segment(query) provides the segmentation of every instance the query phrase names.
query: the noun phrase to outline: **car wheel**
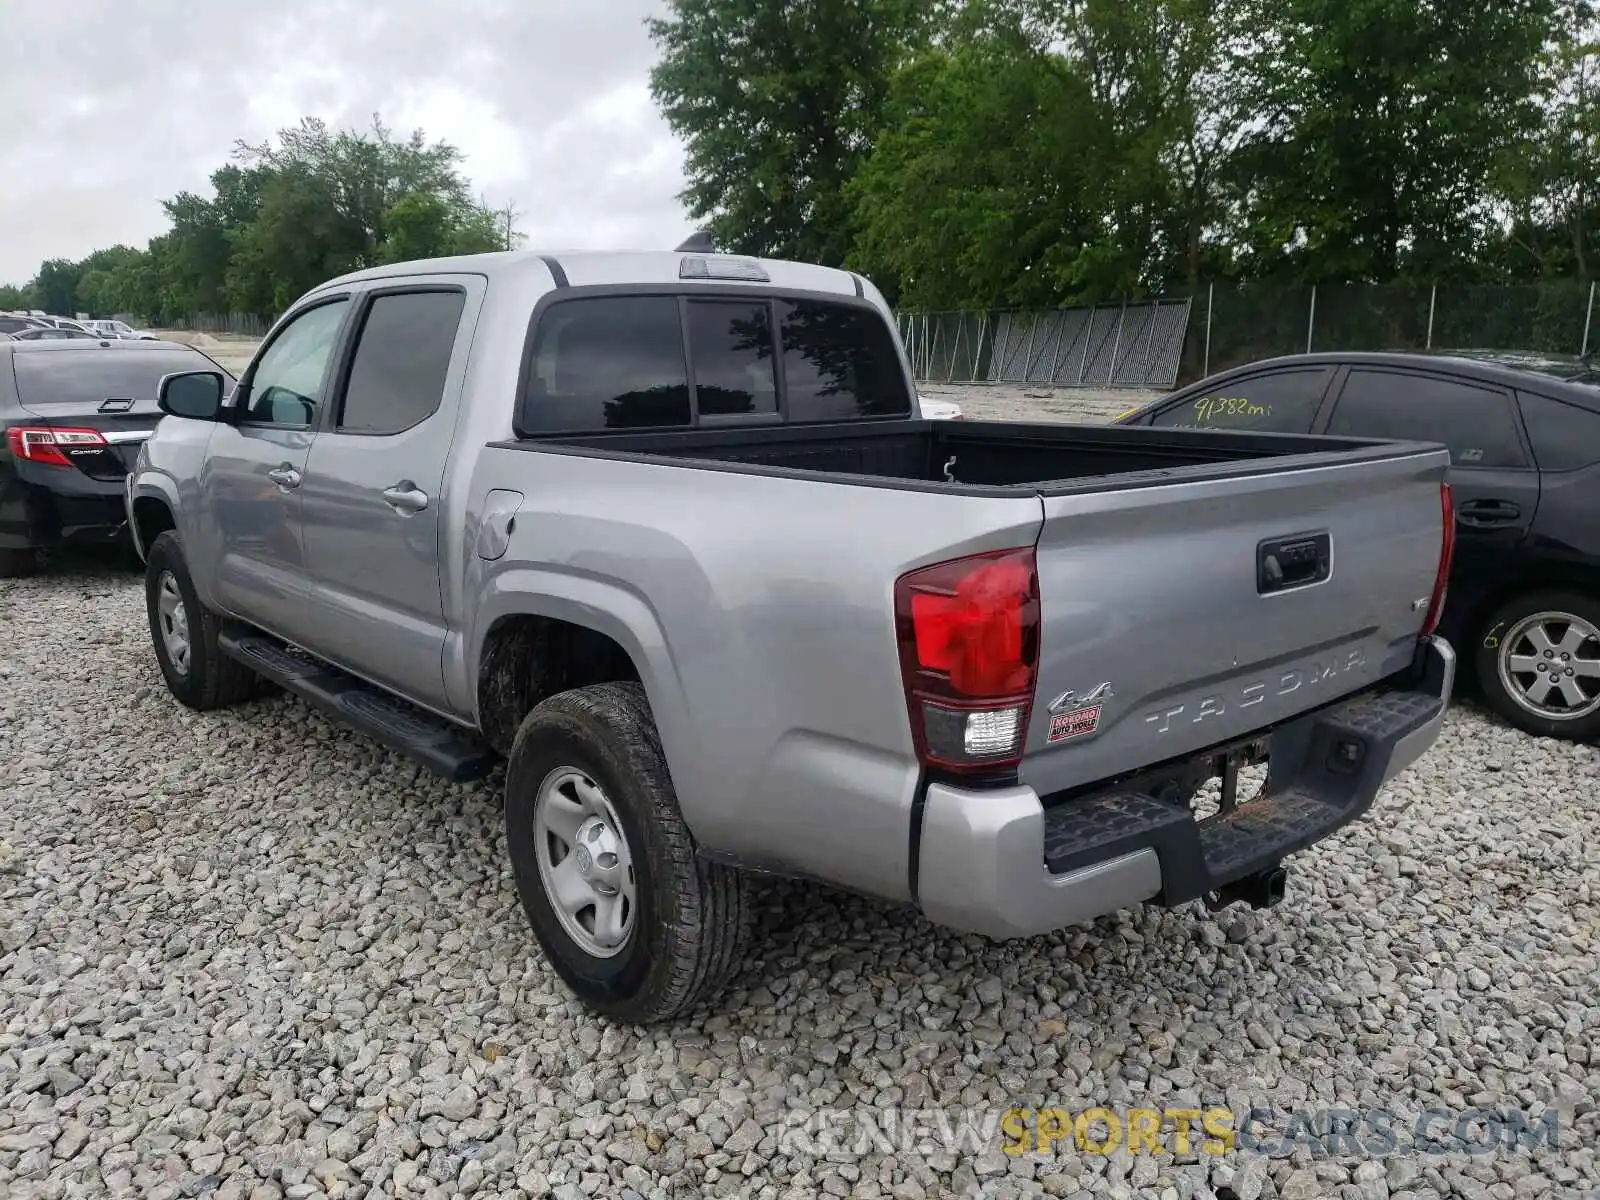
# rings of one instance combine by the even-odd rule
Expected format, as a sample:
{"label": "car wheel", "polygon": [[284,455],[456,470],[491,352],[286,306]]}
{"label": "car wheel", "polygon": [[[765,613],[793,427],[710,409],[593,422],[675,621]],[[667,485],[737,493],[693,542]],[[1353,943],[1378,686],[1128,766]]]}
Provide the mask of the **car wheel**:
{"label": "car wheel", "polygon": [[0,578],[24,578],[32,575],[37,571],[38,563],[37,550],[30,548],[20,549],[0,549]]}
{"label": "car wheel", "polygon": [[185,706],[203,711],[224,707],[250,698],[257,693],[259,679],[248,668],[222,654],[217,643],[222,618],[200,603],[188,572],[177,532],[169,530],[160,534],[150,546],[146,562],[147,613],[156,656],[169,690]]}
{"label": "car wheel", "polygon": [[563,692],[536,706],[520,725],[507,765],[505,817],[511,863],[518,892],[537,939],[557,974],[587,1007],[616,1019],[642,1024],[670,1019],[688,1011],[717,991],[738,962],[747,925],[744,886],[739,872],[701,857],[682,817],[643,688],[634,683],[608,683]]}
{"label": "car wheel", "polygon": [[1569,591],[1538,591],[1516,597],[1496,610],[1485,623],[1476,652],[1476,673],[1488,703],[1514,726],[1536,735],[1584,741],[1600,734],[1600,601]]}

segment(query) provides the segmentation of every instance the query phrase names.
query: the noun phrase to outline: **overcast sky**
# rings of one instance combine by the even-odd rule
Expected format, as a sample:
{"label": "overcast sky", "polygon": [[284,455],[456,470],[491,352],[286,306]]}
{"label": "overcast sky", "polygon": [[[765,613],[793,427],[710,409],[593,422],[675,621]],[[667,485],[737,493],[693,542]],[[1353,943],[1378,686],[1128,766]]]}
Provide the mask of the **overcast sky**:
{"label": "overcast sky", "polygon": [[165,226],[160,201],[184,189],[208,193],[208,174],[226,160],[236,138],[257,142],[308,114],[337,126],[366,124],[375,111],[399,133],[418,126],[464,151],[466,174],[493,207],[514,201],[530,248],[672,247],[692,228],[675,197],[682,186],[682,150],[649,100],[647,73],[655,54],[642,22],[664,6],[656,0],[279,0],[250,4],[224,0],[77,0],[66,7],[0,0],[0,282],[24,283],[46,257],[78,258],[96,248],[122,242],[141,247]]}

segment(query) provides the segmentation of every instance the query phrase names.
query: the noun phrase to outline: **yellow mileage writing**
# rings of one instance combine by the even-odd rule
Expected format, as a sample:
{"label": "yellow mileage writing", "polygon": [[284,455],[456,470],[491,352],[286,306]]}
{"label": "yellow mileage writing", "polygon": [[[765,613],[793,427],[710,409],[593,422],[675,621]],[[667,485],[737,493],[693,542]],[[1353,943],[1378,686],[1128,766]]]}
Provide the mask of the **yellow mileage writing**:
{"label": "yellow mileage writing", "polygon": [[1206,397],[1193,402],[1198,420],[1208,422],[1227,417],[1258,417],[1271,415],[1271,408],[1240,397]]}

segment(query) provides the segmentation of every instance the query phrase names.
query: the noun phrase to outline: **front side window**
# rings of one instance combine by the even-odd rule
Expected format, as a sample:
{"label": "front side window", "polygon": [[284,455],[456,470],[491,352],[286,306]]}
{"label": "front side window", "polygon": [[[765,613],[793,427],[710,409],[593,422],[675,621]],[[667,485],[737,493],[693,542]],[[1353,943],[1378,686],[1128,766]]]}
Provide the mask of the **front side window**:
{"label": "front side window", "polygon": [[1158,427],[1228,429],[1291,433],[1309,433],[1331,372],[1328,368],[1305,368],[1260,374],[1219,384],[1201,394],[1169,406],[1156,414],[1150,424]]}
{"label": "front side window", "polygon": [[574,432],[689,425],[691,421],[689,390],[677,298],[669,296],[612,296],[574,299],[553,305],[540,319],[520,425],[526,433]]}
{"label": "front side window", "polygon": [[1448,447],[1455,467],[1514,468],[1527,466],[1506,393],[1443,377],[1368,369],[1352,369],[1347,378],[1326,431],[1329,435],[1442,443]]}
{"label": "front side window", "polygon": [[439,408],[466,297],[461,291],[382,294],[372,300],[362,324],[340,410],[338,429],[342,432],[372,434],[396,434],[421,423]]}
{"label": "front side window", "polygon": [[312,425],[340,328],[349,304],[344,298],[309,309],[293,319],[264,351],[252,372],[246,420],[252,423],[303,428]]}

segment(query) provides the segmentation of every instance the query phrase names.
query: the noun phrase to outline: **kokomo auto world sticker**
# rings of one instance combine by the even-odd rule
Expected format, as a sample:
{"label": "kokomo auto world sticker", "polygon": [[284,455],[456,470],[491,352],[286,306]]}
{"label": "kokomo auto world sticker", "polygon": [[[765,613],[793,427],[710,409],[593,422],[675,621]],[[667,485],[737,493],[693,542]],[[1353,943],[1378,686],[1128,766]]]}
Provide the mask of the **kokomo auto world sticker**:
{"label": "kokomo auto world sticker", "polygon": [[1088,706],[1052,714],[1047,742],[1053,743],[1085,736],[1097,731],[1102,709],[1100,703]]}

